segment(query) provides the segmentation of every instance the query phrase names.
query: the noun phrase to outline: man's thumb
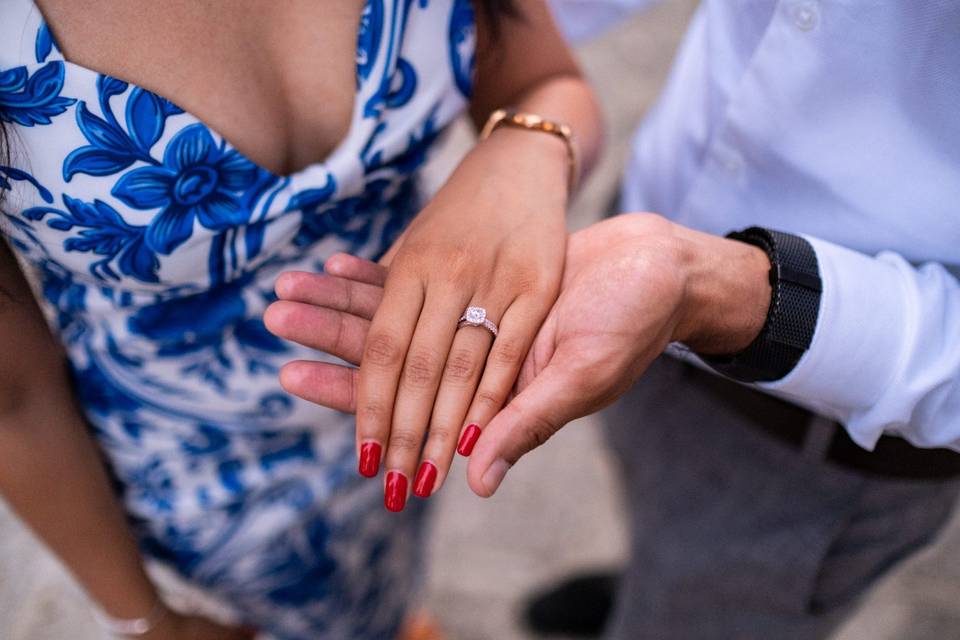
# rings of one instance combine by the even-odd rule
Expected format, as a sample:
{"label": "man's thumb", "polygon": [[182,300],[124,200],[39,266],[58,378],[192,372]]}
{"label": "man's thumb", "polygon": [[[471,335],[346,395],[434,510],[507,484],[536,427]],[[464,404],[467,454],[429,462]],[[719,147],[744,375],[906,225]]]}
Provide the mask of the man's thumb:
{"label": "man's thumb", "polygon": [[467,472],[468,484],[475,493],[482,497],[491,497],[500,485],[508,470],[524,455],[543,444],[567,423],[581,416],[578,411],[583,399],[576,397],[576,387],[572,374],[572,369],[564,363],[558,353],[527,387],[507,404],[485,428],[470,458]]}

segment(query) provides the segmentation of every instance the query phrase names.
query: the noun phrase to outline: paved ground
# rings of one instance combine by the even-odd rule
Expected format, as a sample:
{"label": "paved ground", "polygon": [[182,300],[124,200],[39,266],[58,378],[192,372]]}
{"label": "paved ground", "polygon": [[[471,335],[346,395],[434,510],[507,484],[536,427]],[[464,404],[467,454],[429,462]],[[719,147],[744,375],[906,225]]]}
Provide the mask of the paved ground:
{"label": "paved ground", "polygon": [[[594,421],[584,420],[571,426],[514,470],[495,500],[483,501],[470,494],[462,479],[462,465],[436,500],[430,547],[430,579],[425,603],[442,618],[451,640],[533,640],[516,623],[519,604],[527,591],[583,567],[615,564],[624,556],[625,542],[618,488]],[[584,64],[604,97],[610,128],[609,155],[577,207],[573,226],[586,225],[603,205],[614,184],[631,128],[656,94],[681,30],[695,3],[690,0],[673,0],[583,49]],[[836,640],[960,640],[960,519],[956,519],[939,543],[885,581]],[[100,640],[82,596],[56,563],[8,512],[0,506],[0,640]]]}

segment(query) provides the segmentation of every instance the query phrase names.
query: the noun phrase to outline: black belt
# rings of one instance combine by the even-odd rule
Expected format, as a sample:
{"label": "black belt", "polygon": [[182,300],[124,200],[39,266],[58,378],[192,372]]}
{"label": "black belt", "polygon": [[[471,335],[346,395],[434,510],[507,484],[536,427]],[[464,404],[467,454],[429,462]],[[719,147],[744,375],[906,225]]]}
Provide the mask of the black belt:
{"label": "black belt", "polygon": [[[949,449],[915,447],[902,438],[888,435],[882,436],[871,453],[855,443],[841,424],[833,423],[833,433],[826,445],[823,459],[844,468],[862,473],[894,478],[924,480],[941,480],[960,477],[960,453]],[[742,415],[750,425],[797,449],[803,448],[807,443],[816,418],[816,414],[790,403],[690,365],[684,365],[688,379],[712,393],[718,401]]]}

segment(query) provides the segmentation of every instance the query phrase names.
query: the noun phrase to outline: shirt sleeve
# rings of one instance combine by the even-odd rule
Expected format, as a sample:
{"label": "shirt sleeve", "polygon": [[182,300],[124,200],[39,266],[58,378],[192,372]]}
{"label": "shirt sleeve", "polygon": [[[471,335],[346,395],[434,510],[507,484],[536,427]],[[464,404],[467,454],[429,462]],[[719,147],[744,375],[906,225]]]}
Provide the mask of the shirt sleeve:
{"label": "shirt sleeve", "polygon": [[813,408],[842,422],[858,445],[871,450],[884,432],[900,435],[917,447],[945,447],[960,451],[960,282],[941,264],[929,263],[916,268],[896,253],[882,253],[872,257],[808,236],[816,252],[822,279],[821,309],[810,347],[786,378],[757,386]]}
{"label": "shirt sleeve", "polygon": [[561,30],[571,42],[578,43],[601,34],[605,30],[611,27],[634,12],[648,8],[662,0],[549,0]]}

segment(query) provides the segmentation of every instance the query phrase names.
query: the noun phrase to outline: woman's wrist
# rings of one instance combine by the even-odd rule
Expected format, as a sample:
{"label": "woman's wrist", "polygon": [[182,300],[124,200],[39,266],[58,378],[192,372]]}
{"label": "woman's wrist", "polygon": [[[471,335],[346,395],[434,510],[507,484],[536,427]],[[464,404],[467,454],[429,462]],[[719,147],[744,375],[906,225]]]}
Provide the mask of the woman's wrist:
{"label": "woman's wrist", "polygon": [[678,323],[672,339],[699,353],[712,354],[736,353],[746,348],[762,331],[770,304],[772,291],[769,281],[770,262],[765,252],[756,247],[724,238],[697,232],[674,225],[683,248],[680,254],[685,283]]}
{"label": "woman's wrist", "polygon": [[480,135],[481,141],[487,139],[491,134],[499,129],[510,128],[537,134],[549,136],[564,143],[566,154],[567,176],[568,191],[573,191],[579,182],[579,153],[573,130],[568,124],[546,118],[539,114],[507,109],[499,109],[491,114]]}
{"label": "woman's wrist", "polygon": [[489,137],[479,143],[476,151],[488,163],[491,175],[509,182],[509,186],[523,191],[526,185],[544,204],[550,203],[564,210],[569,196],[569,152],[563,139],[545,132],[508,127],[500,127],[491,133]]}

